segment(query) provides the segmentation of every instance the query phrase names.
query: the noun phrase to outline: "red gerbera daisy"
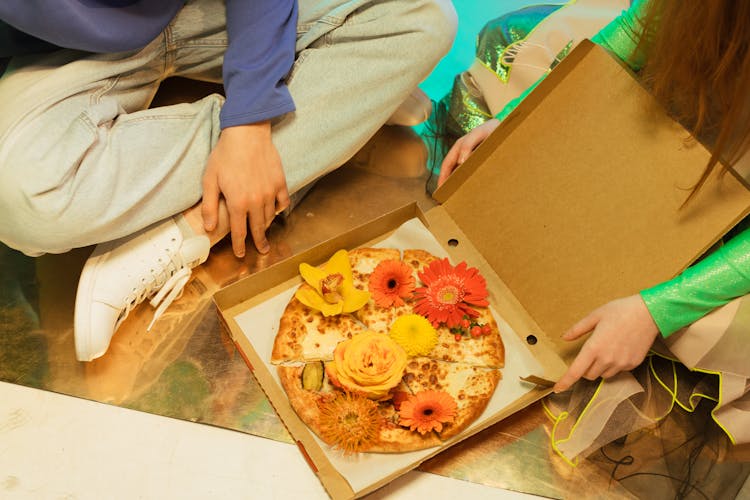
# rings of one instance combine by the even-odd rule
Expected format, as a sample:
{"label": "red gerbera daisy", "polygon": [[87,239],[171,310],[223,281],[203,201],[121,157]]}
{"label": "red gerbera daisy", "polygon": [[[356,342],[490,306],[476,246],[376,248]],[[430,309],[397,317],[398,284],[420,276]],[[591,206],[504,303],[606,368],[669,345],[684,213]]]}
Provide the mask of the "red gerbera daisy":
{"label": "red gerbera daisy", "polygon": [[379,263],[370,276],[369,281],[369,290],[376,304],[380,307],[385,308],[404,305],[404,299],[410,298],[415,286],[415,280],[412,273],[412,268],[402,261],[398,260],[386,260]]}
{"label": "red gerbera daisy", "polygon": [[414,308],[415,312],[424,316],[436,327],[443,323],[450,327],[458,326],[465,315],[471,318],[478,316],[478,312],[470,306],[488,307],[487,299],[488,293],[485,280],[476,268],[467,268],[467,264],[463,261],[454,268],[446,259],[434,261],[424,268],[418,275],[425,286],[415,289],[415,297],[417,302]]}

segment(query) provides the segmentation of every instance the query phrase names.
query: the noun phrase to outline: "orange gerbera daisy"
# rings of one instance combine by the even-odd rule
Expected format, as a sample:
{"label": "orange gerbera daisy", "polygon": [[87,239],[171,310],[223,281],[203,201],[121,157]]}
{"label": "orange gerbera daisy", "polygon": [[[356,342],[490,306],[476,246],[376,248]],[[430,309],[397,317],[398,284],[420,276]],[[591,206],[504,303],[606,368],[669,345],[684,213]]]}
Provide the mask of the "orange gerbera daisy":
{"label": "orange gerbera daisy", "polygon": [[485,280],[476,268],[468,268],[464,261],[453,267],[446,258],[434,261],[424,268],[418,275],[425,286],[415,289],[415,295],[417,302],[414,308],[415,312],[424,316],[436,327],[443,323],[450,327],[458,326],[465,315],[473,318],[480,314],[470,306],[478,306],[485,307],[489,305],[487,299],[488,293]]}
{"label": "orange gerbera daisy", "polygon": [[448,423],[454,420],[457,409],[457,404],[451,395],[442,391],[429,390],[417,393],[401,403],[399,414],[399,424],[409,428],[413,431],[417,431],[421,434],[425,434],[433,430],[440,432],[444,423]]}
{"label": "orange gerbera daisy", "polygon": [[411,397],[409,393],[402,391],[394,391],[393,393],[392,402],[393,406],[396,411],[399,411],[402,403],[407,400]]}
{"label": "orange gerbera daisy", "polygon": [[365,397],[348,393],[341,393],[333,397],[325,398],[318,403],[320,411],[320,437],[327,443],[340,450],[346,455],[366,450],[372,446],[377,439],[384,422],[379,410],[377,403]]}
{"label": "orange gerbera daisy", "polygon": [[415,288],[415,280],[412,273],[412,268],[401,260],[386,260],[379,263],[370,276],[369,281],[369,290],[376,304],[380,307],[384,308],[404,305],[404,299],[410,298]]}

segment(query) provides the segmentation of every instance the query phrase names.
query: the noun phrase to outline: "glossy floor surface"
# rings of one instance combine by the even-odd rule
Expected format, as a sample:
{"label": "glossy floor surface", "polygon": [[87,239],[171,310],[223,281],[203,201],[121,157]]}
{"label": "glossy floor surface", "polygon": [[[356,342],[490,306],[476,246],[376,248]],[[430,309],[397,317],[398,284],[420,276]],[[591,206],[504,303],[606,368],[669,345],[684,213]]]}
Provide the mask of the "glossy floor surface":
{"label": "glossy floor surface", "polygon": [[[84,262],[92,248],[79,249],[66,254],[29,258],[3,246],[0,261],[0,380],[197,423],[221,427],[285,442],[292,441],[219,322],[211,295],[225,285],[293,255],[382,214],[415,200],[425,209],[435,204],[424,190],[428,180],[425,167],[426,152],[420,138],[407,128],[385,127],[348,164],[320,181],[286,220],[276,222],[269,231],[272,253],[262,256],[250,251],[244,259],[235,259],[226,240],[215,247],[206,263],[196,269],[185,291],[148,333],[146,329],[154,311],[146,304],[139,306],[119,329],[106,356],[91,363],[79,363],[74,356],[72,319],[77,281]],[[489,486],[557,498],[606,496],[610,498],[649,497],[734,498],[748,473],[747,451],[732,447],[713,426],[706,411],[684,416],[676,411],[660,425],[610,445],[572,468],[554,454],[547,439],[552,425],[538,403],[437,456],[421,466],[420,470]]]}
{"label": "glossy floor surface", "polygon": [[[320,181],[286,220],[274,222],[269,232],[272,253],[262,256],[250,251],[244,259],[235,259],[226,240],[214,248],[207,262],[196,269],[181,298],[173,304],[150,332],[145,331],[154,311],[147,305],[139,306],[117,332],[107,355],[91,363],[78,363],[74,355],[72,324],[75,292],[80,271],[92,248],[77,249],[66,254],[29,258],[0,245],[0,380],[155,415],[173,417],[196,426],[215,426],[290,444],[291,439],[227,334],[221,328],[211,296],[221,287],[307,249],[326,239],[415,200],[425,209],[435,204],[425,192],[427,153],[420,138],[410,129],[386,126],[349,163]],[[548,438],[552,425],[539,402],[446,451],[420,466],[421,471],[499,489],[520,491],[551,498],[720,498],[750,497],[749,487],[741,488],[750,470],[750,449],[731,446],[710,420],[708,407],[688,415],[677,410],[656,427],[647,429],[603,448],[572,468],[552,451]],[[421,87],[435,100],[447,90],[454,75],[471,61],[475,34],[485,20],[532,2],[528,0],[454,0],[462,21],[455,47]],[[187,100],[210,89],[203,84],[169,81],[158,98],[162,104]],[[8,429],[5,411],[12,411],[13,401],[0,401],[0,432]],[[12,486],[0,469],[0,498]]]}

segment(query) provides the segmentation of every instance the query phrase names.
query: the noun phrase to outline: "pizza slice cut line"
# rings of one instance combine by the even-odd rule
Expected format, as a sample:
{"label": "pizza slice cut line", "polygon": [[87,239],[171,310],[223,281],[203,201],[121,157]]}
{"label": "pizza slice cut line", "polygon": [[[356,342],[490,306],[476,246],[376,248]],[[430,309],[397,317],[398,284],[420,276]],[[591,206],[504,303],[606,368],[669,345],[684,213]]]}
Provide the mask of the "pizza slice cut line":
{"label": "pizza slice cut line", "polygon": [[[460,433],[481,415],[502,377],[500,369],[504,364],[504,348],[497,326],[488,308],[479,314],[495,335],[457,340],[452,332],[443,326],[438,328],[438,342],[434,349],[420,357],[410,359],[397,385],[390,391],[391,397],[381,401],[366,400],[333,384],[325,369],[309,368],[331,364],[337,345],[369,331],[387,336],[393,322],[402,315],[414,313],[414,301],[407,299],[403,305],[386,308],[378,307],[372,299],[361,309],[352,314],[327,317],[292,300],[283,313],[273,350],[272,361],[277,367],[280,379],[293,407],[303,421],[324,441],[345,452],[362,451],[388,453],[410,451],[436,446]],[[364,248],[349,252],[352,280],[358,289],[367,291],[371,275],[381,262],[401,259],[402,253],[395,249]],[[450,418],[438,427],[423,427],[416,408],[427,408],[446,399],[440,394],[447,394],[455,404],[445,403]],[[355,433],[354,441],[335,432],[329,418],[331,414],[348,414],[363,429],[376,425],[378,432]],[[412,269],[415,285],[422,286],[418,272],[438,258],[422,250],[406,250],[403,254],[404,262]],[[410,410],[411,420],[403,418],[404,410],[399,414],[399,408],[405,401]],[[371,421],[358,422],[357,414],[373,416]],[[434,371],[427,379],[415,367]],[[351,429],[354,422],[342,422]]]}

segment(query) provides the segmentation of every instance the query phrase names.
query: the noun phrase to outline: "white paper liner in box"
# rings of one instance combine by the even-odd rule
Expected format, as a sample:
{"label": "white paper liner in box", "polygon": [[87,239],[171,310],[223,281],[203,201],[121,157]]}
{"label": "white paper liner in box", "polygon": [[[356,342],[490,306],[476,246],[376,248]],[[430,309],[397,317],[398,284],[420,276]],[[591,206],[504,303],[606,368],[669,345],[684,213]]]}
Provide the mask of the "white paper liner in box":
{"label": "white paper liner in box", "polygon": [[[525,345],[502,318],[491,309],[502,336],[505,348],[505,366],[502,370],[502,378],[485,411],[464,433],[468,432],[531,390],[533,386],[521,381],[520,377],[543,372],[542,368]],[[381,479],[421,461],[434,452],[436,448],[404,453],[383,454],[379,453],[360,453],[345,457],[316,437],[317,441],[332,464],[349,483],[353,491],[360,491]],[[277,383],[281,386],[275,365],[270,363],[271,354],[281,315],[296,290],[295,286],[260,304],[239,314],[234,318],[253,347],[260,356]],[[415,218],[404,223],[388,237],[374,246],[403,249],[423,249],[439,257],[449,256],[420,220]],[[258,335],[257,332],[269,332],[269,335]]]}

